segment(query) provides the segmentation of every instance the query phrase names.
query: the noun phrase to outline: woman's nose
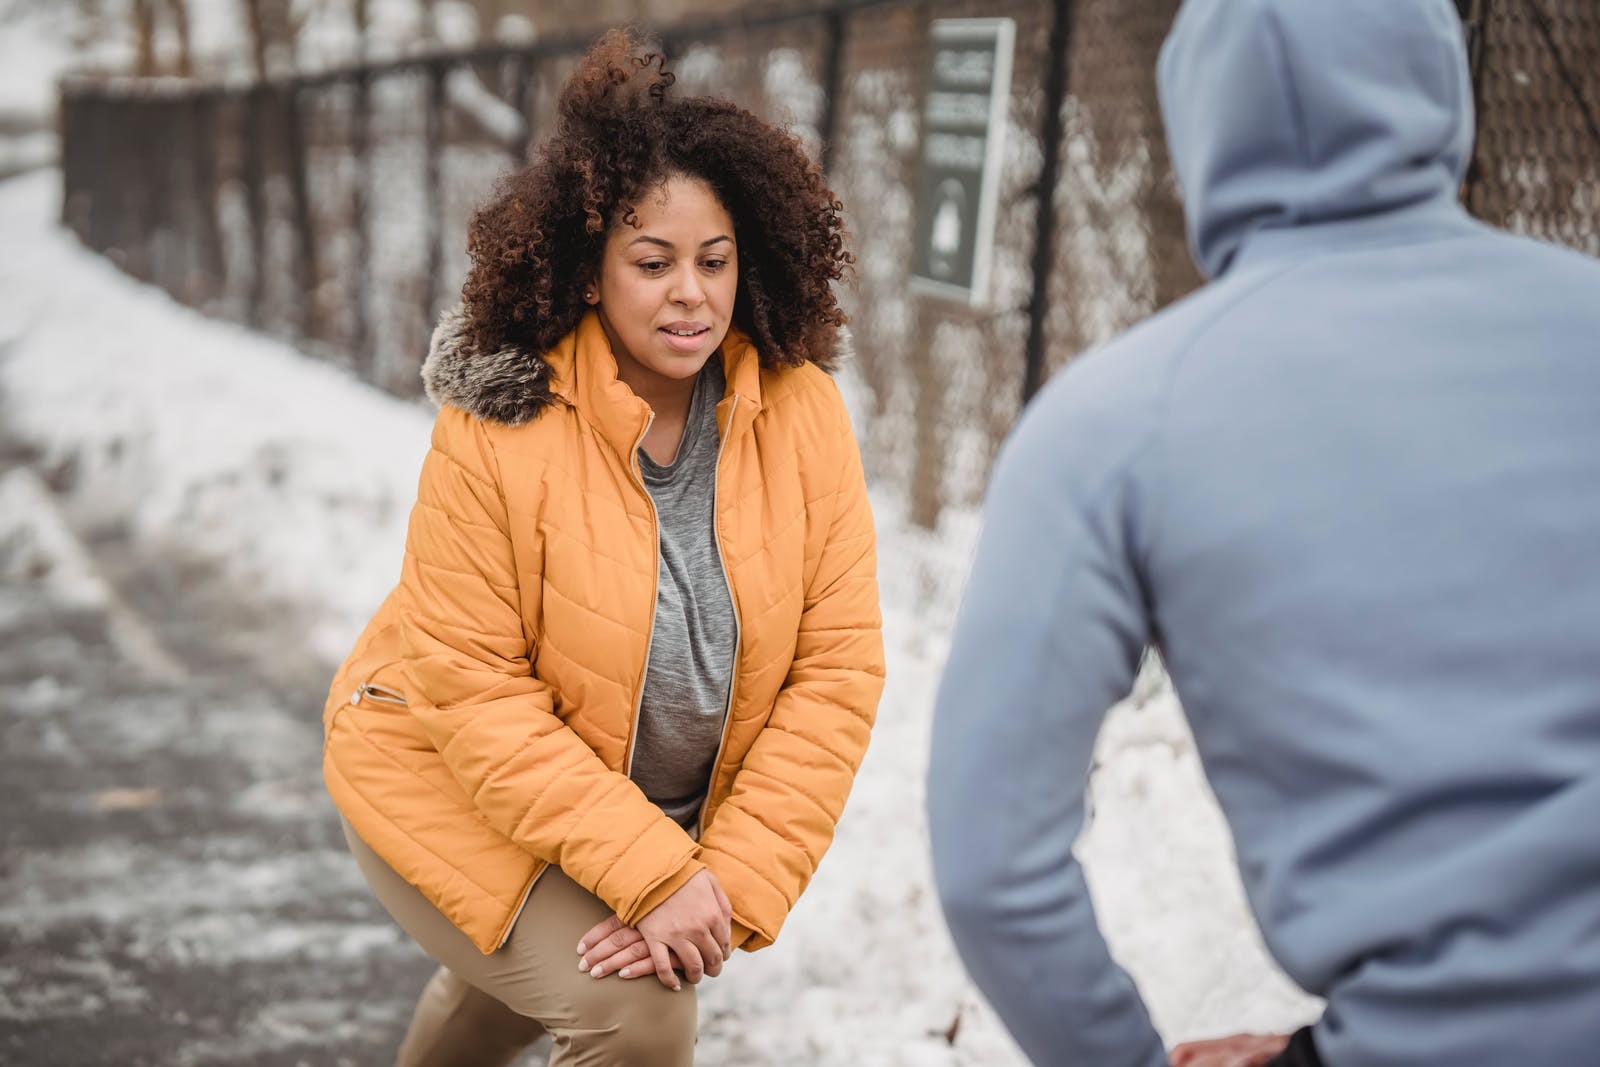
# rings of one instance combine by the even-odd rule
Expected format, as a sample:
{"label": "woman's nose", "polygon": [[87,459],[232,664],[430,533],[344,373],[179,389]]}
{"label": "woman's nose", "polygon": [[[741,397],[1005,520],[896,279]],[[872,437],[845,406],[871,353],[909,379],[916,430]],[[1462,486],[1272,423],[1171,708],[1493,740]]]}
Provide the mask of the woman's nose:
{"label": "woman's nose", "polygon": [[672,289],[669,293],[669,300],[682,306],[690,308],[699,306],[705,299],[704,290],[693,269],[677,273]]}

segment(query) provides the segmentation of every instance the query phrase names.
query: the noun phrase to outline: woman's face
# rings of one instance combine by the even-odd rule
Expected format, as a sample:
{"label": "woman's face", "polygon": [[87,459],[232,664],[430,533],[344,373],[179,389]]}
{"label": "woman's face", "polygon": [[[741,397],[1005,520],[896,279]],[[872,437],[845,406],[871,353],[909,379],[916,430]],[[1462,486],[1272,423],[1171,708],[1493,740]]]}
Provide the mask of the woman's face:
{"label": "woman's face", "polygon": [[636,393],[653,394],[696,376],[724,339],[730,326],[736,296],[738,275],[733,220],[708,185],[699,179],[672,177],[637,203],[635,224],[618,220],[607,236],[598,278],[584,296],[597,307],[623,379]]}

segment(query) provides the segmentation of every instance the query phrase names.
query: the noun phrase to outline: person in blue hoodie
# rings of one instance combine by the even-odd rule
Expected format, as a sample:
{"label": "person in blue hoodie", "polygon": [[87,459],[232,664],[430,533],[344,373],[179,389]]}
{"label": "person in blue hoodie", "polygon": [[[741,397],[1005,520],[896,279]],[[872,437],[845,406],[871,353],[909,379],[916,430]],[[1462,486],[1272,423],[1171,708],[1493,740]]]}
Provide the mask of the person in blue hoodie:
{"label": "person in blue hoodie", "polygon": [[[1326,999],[1324,1015],[1273,1062],[1352,1067],[1564,1067],[1600,1063],[1600,262],[1476,224],[1456,200],[1474,139],[1462,25],[1448,0],[1188,0],[1161,54],[1159,92],[1195,256],[1213,283],[1068,368],[1028,408],[996,464],[980,543],[937,701],[927,793],[936,882],[961,957],[1025,1052],[1038,1064],[1164,1067],[1170,1059],[1132,980],[1108,955],[1072,845],[1084,822],[1084,783],[1103,713],[1127,694],[1145,647],[1160,649],[1233,836],[1248,898],[1271,954],[1301,987]],[[1264,1055],[1218,1048],[1173,1057],[1199,1064],[1260,1063]]]}

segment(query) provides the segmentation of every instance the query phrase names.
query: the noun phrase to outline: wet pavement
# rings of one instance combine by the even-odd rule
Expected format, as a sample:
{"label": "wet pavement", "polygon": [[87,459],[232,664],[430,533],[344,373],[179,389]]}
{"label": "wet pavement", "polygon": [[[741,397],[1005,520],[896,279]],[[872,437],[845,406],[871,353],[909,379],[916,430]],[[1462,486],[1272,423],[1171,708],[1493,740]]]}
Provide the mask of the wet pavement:
{"label": "wet pavement", "polygon": [[413,1000],[432,967],[377,908],[349,859],[320,779],[320,708],[330,670],[303,647],[301,621],[287,608],[231,584],[178,547],[137,546],[119,528],[69,529],[75,541],[62,546],[60,523],[28,493],[50,494],[48,482],[30,476],[28,455],[0,445],[0,477],[7,491],[0,519],[0,1065],[360,1065],[389,1063]]}

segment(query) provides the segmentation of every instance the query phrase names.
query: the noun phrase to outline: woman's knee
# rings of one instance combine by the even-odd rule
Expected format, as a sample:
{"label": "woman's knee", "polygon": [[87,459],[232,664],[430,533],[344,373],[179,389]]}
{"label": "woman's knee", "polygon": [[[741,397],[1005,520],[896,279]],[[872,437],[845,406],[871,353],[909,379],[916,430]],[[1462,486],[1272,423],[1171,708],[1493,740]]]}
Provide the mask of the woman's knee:
{"label": "woman's knee", "polygon": [[691,986],[674,993],[649,978],[626,980],[615,977],[591,981],[594,987],[583,997],[572,1026],[550,1025],[556,1039],[556,1052],[550,1067],[584,1067],[625,1064],[631,1067],[687,1067],[692,1063],[698,1022],[696,997]]}

